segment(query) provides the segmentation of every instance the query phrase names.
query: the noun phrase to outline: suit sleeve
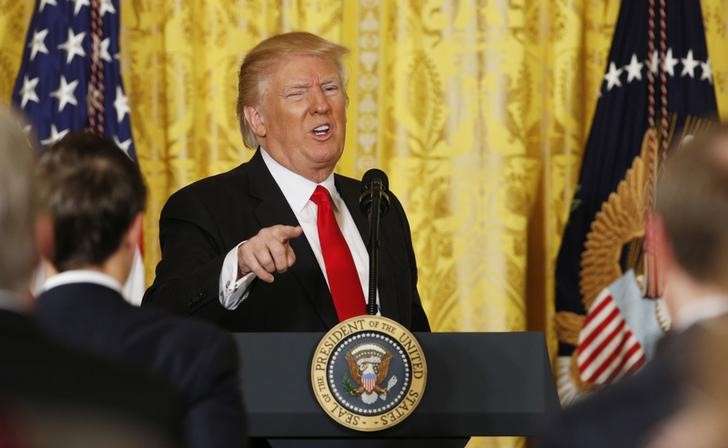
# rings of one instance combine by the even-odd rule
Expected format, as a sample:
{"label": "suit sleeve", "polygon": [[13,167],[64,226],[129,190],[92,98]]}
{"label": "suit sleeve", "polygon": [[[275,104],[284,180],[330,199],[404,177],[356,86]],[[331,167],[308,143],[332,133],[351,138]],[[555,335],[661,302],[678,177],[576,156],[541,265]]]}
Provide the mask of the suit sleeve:
{"label": "suit sleeve", "polygon": [[187,366],[192,370],[200,373],[193,388],[197,390],[195,401],[188,408],[188,412],[184,419],[185,439],[189,447],[247,447],[247,434],[246,421],[239,384],[239,366],[235,345],[229,335],[216,332],[214,340],[206,344],[205,350],[200,352],[205,354],[199,358],[196,366]]}
{"label": "suit sleeve", "polygon": [[411,315],[412,317],[410,331],[426,332],[430,332],[430,324],[422,305],[417,286],[418,280],[418,276],[416,260],[411,235],[410,227],[406,215],[402,206],[398,199],[393,196],[394,200],[400,219],[400,223],[404,237],[407,254],[408,265],[410,270],[411,286],[410,284],[412,301],[411,306]]}
{"label": "suit sleeve", "polygon": [[157,266],[154,283],[146,292],[143,299],[143,305],[152,304],[181,315],[190,315],[214,322],[220,322],[228,311],[218,303],[219,278],[225,256],[230,248],[223,247],[217,226],[200,197],[184,189],[171,196],[161,214],[159,227],[161,256],[161,260]]}

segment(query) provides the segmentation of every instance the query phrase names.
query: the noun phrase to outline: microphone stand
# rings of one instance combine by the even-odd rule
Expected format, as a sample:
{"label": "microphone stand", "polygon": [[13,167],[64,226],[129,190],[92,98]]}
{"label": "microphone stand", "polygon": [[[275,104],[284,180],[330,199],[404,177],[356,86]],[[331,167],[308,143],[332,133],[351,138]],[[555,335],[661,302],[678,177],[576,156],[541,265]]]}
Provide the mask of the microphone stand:
{"label": "microphone stand", "polygon": [[378,311],[378,306],[376,300],[376,295],[378,287],[379,273],[379,252],[380,224],[382,199],[383,191],[382,182],[379,178],[372,181],[372,191],[370,192],[372,199],[370,210],[369,221],[369,279],[368,298],[366,307],[368,315],[376,315]]}

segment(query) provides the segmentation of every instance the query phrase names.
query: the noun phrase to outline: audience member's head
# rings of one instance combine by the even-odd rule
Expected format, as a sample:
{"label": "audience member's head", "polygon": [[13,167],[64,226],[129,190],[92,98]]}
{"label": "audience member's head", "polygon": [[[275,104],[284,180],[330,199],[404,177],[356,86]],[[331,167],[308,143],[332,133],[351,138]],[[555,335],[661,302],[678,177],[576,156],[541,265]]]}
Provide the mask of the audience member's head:
{"label": "audience member's head", "polygon": [[663,221],[667,237],[670,242],[675,261],[689,274],[695,279],[705,283],[724,284],[728,290],[728,127],[720,127],[714,131],[695,137],[669,157],[659,182],[656,208]]}
{"label": "audience member's head", "polygon": [[723,126],[693,138],[671,154],[666,162],[658,184],[656,208],[658,224],[654,226],[659,236],[658,240],[663,242],[667,284],[665,294],[669,304],[674,306],[689,295],[683,293],[684,286],[689,285],[692,290],[701,289],[705,294],[728,294],[728,127]]}
{"label": "audience member's head", "polygon": [[[161,447],[174,446],[178,430],[179,412],[176,392],[164,382],[125,365],[115,365],[65,348],[43,335],[31,316],[19,313],[14,301],[7,299],[17,295],[0,291],[0,352],[4,356],[0,368],[0,446],[35,447],[49,448],[90,446],[141,447]],[[0,108],[0,248],[0,289],[25,294],[38,259],[38,250],[50,251],[52,229],[39,194],[63,200],[60,180],[72,170],[54,163],[63,157],[57,149],[46,153],[44,169],[36,171],[37,149],[32,136],[23,131],[25,123],[13,112]],[[99,184],[89,182],[80,189],[92,195]],[[102,211],[97,217],[87,216],[89,220],[106,218]],[[134,391],[146,399],[140,400],[128,391]],[[88,164],[78,163],[78,170],[88,168]],[[108,204],[95,204],[104,211]],[[79,228],[79,232],[91,231],[89,227]],[[61,238],[59,247],[65,248],[65,241]],[[53,180],[53,185],[46,185],[45,180]]]}
{"label": "audience member's head", "polygon": [[41,201],[52,217],[55,245],[48,258],[58,271],[104,266],[111,261],[120,262],[122,282],[128,274],[141,230],[142,216],[146,202],[146,189],[139,167],[119,148],[111,141],[89,132],[69,133],[41,155],[37,174],[46,180],[40,193]]}
{"label": "audience member's head", "polygon": [[0,109],[0,239],[2,240],[0,254],[0,289],[25,292],[38,258],[35,241],[36,219],[37,215],[36,182],[34,176],[35,150],[32,138],[23,131],[24,124],[19,116],[6,109]]}

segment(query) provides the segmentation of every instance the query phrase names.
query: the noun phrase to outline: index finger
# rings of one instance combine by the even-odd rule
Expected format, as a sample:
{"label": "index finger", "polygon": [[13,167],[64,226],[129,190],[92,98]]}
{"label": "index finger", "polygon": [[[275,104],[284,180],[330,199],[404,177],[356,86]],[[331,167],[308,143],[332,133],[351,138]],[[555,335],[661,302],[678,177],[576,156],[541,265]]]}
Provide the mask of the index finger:
{"label": "index finger", "polygon": [[291,239],[294,239],[302,234],[302,228],[299,226],[276,225],[274,229],[274,233],[276,237],[280,242],[284,243]]}

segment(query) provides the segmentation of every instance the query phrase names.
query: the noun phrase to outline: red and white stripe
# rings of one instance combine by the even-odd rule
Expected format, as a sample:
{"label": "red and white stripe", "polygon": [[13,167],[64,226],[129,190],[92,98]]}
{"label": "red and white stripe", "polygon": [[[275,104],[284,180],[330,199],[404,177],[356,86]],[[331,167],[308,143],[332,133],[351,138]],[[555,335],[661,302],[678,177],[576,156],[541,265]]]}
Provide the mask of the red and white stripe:
{"label": "red and white stripe", "polygon": [[580,333],[577,348],[577,361],[580,377],[583,382],[600,385],[609,383],[628,373],[634,373],[645,363],[645,354],[643,348],[630,329],[621,312],[608,289],[605,289],[594,301],[586,316],[583,328]]}
{"label": "red and white stripe", "polygon": [[367,393],[371,393],[374,388],[376,384],[376,375],[372,373],[367,373],[362,376],[363,384],[364,388]]}

